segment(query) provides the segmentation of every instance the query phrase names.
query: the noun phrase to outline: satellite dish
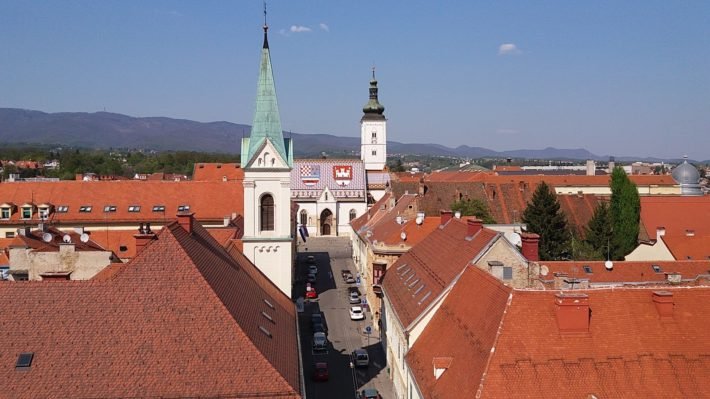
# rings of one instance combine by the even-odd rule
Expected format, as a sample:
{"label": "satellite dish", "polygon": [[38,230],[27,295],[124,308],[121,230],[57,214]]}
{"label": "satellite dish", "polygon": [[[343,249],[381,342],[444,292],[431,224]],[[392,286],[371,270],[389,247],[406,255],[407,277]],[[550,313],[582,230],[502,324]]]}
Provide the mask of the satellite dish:
{"label": "satellite dish", "polygon": [[80,236],[80,241],[84,243],[88,242],[89,240],[89,235],[86,233],[82,233]]}
{"label": "satellite dish", "polygon": [[512,244],[519,247],[522,246],[522,242],[521,235],[518,233],[514,232],[509,234],[508,238],[511,243]]}
{"label": "satellite dish", "polygon": [[65,243],[71,243],[71,236],[67,234],[65,234],[62,239],[63,239],[64,244]]}
{"label": "satellite dish", "polygon": [[456,211],[454,215],[456,217],[454,218],[460,219],[461,217],[461,213],[460,211]]}
{"label": "satellite dish", "polygon": [[549,273],[549,268],[547,266],[543,265],[540,268],[540,274],[543,276],[547,276]]}
{"label": "satellite dish", "polygon": [[421,225],[423,222],[423,217],[417,216],[415,221],[417,225]]}
{"label": "satellite dish", "polygon": [[613,262],[610,260],[606,260],[604,264],[606,269],[608,270],[612,270],[613,268]]}
{"label": "satellite dish", "polygon": [[402,231],[400,235],[401,240],[405,241],[407,237],[407,236],[406,232]]}
{"label": "satellite dish", "polygon": [[45,233],[42,235],[42,239],[43,241],[48,243],[52,241],[52,237],[53,238],[51,233]]}

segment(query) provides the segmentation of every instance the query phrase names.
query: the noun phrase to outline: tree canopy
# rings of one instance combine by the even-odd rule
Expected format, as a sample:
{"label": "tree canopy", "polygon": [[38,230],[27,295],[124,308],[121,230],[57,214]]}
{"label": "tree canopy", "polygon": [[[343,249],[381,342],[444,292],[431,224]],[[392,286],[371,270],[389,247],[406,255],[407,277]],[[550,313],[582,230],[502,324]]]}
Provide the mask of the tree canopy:
{"label": "tree canopy", "polygon": [[638,246],[638,241],[640,214],[640,200],[637,187],[628,177],[625,171],[620,167],[615,167],[612,173],[610,185],[611,189],[611,196],[609,212],[613,228],[611,240],[611,257],[616,260],[621,260]]}
{"label": "tree canopy", "polygon": [[461,199],[451,204],[451,210],[455,212],[460,211],[462,216],[475,216],[483,221],[483,223],[490,224],[495,224],[496,221],[491,214],[487,204],[479,199],[476,198],[472,199]]}
{"label": "tree canopy", "polygon": [[555,193],[545,182],[542,182],[535,191],[523,214],[523,222],[526,223],[528,231],[540,234],[539,253],[541,260],[562,260],[569,259],[570,255],[570,242],[571,236],[567,225],[567,221],[564,213],[560,210],[560,206]]}

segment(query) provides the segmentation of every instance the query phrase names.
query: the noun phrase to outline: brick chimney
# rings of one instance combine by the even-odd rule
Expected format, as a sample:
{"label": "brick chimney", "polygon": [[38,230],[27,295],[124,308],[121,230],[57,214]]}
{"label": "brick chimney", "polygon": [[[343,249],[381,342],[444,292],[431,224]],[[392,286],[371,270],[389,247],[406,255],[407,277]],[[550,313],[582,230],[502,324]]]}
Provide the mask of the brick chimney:
{"label": "brick chimney", "polygon": [[673,310],[674,306],[673,293],[669,291],[654,291],[652,294],[652,298],[659,316],[663,320],[671,320],[673,317]]}
{"label": "brick chimney", "polygon": [[521,240],[522,244],[521,251],[523,256],[530,261],[539,261],[539,245],[540,235],[533,233],[521,233]]}
{"label": "brick chimney", "polygon": [[475,218],[469,218],[467,221],[467,230],[466,237],[472,237],[477,233],[482,230],[482,220]]}
{"label": "brick chimney", "polygon": [[565,334],[584,334],[589,332],[590,319],[591,317],[587,294],[569,294],[561,293],[555,295],[556,312],[557,322],[560,333]]}
{"label": "brick chimney", "polygon": [[180,225],[187,233],[192,234],[194,221],[194,212],[181,212],[177,214],[178,222]]}
{"label": "brick chimney", "polygon": [[440,212],[441,218],[441,222],[439,223],[443,226],[444,225],[452,219],[452,211],[450,210],[441,210]]}
{"label": "brick chimney", "polygon": [[141,223],[137,234],[134,235],[135,241],[136,250],[136,254],[139,254],[142,250],[148,243],[156,238],[156,234],[151,231],[149,223],[145,228],[143,223]]}

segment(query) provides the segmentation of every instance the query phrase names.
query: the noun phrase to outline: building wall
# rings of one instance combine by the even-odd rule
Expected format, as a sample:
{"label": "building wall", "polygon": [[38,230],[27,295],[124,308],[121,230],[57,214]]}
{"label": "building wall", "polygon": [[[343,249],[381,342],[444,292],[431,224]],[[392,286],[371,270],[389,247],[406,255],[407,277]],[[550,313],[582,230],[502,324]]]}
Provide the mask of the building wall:
{"label": "building wall", "polygon": [[71,272],[70,280],[88,280],[106,267],[111,263],[111,251],[75,251],[75,244],[61,244],[59,251],[54,252],[38,252],[28,248],[10,248],[9,252],[10,270],[27,270],[29,279],[32,280],[42,280],[41,274],[51,272]]}
{"label": "building wall", "polygon": [[671,252],[662,239],[656,241],[653,245],[645,244],[641,244],[629,254],[625,258],[626,261],[652,261],[675,260]]}
{"label": "building wall", "polygon": [[328,209],[333,213],[335,223],[332,227],[334,230],[331,235],[344,236],[351,236],[352,229],[350,225],[349,213],[352,208],[356,211],[356,218],[366,212],[367,206],[365,201],[359,202],[330,200],[329,201],[307,202],[298,202],[299,209],[297,215],[297,223],[301,223],[300,216],[301,210],[306,210],[308,217],[307,228],[310,236],[320,236],[320,217],[323,210]]}
{"label": "building wall", "polygon": [[[506,284],[516,288],[526,288],[530,286],[530,282],[532,278],[528,273],[528,262],[513,245],[508,242],[504,237],[500,237],[475,263],[477,267],[491,274]],[[488,263],[492,261],[502,262],[503,266],[512,267],[512,280],[505,280],[503,277],[503,271],[502,267],[491,267]]]}
{"label": "building wall", "polygon": [[[387,153],[386,148],[386,120],[371,120],[369,121],[362,121],[361,126],[361,158],[365,165],[365,170],[383,170],[386,164],[386,157]],[[374,141],[372,138],[373,131],[377,137]],[[372,150],[376,152],[374,156]]]}

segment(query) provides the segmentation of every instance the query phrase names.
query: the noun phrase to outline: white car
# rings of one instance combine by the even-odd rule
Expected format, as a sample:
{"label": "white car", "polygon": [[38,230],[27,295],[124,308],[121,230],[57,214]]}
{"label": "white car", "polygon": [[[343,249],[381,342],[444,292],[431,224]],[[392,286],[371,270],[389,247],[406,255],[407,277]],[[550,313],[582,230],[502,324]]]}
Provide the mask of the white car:
{"label": "white car", "polygon": [[358,306],[354,306],[350,308],[350,316],[351,320],[364,320],[365,316],[362,307]]}
{"label": "white car", "polygon": [[351,291],[349,294],[349,303],[352,304],[357,304],[361,303],[361,300],[357,292]]}

